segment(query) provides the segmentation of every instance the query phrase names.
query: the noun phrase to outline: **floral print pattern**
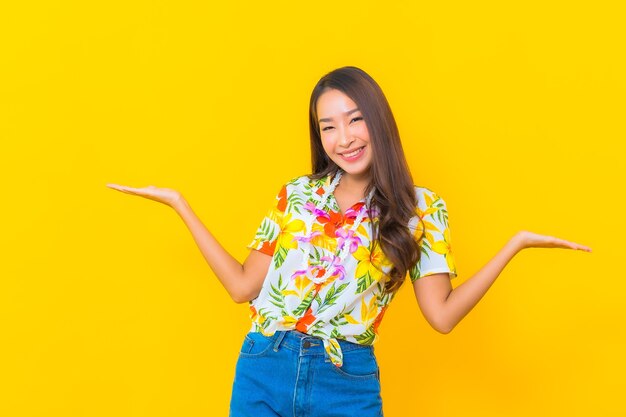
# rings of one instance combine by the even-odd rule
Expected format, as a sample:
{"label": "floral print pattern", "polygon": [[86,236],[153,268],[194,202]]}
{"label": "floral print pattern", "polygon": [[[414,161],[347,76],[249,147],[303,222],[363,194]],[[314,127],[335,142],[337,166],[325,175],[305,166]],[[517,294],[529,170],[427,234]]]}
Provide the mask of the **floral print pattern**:
{"label": "floral print pattern", "polygon": [[[357,202],[342,213],[333,193],[343,173],[340,168],[334,176],[330,174],[318,180],[310,179],[307,175],[295,177],[282,186],[273,205],[262,220],[254,238],[247,246],[273,257],[259,295],[249,302],[251,329],[271,337],[277,330],[296,330],[321,338],[333,364],[339,367],[344,363],[338,339],[370,346],[378,340],[378,328],[394,295],[383,293],[392,265],[378,244],[372,249],[372,227],[377,226],[378,216],[375,208],[368,214],[366,206],[373,194]],[[415,186],[417,207],[415,215],[406,226],[417,240],[423,235],[421,243],[421,260],[408,272],[411,282],[432,274],[446,272],[453,278],[457,276],[452,250],[446,203],[441,197],[426,187]]]}

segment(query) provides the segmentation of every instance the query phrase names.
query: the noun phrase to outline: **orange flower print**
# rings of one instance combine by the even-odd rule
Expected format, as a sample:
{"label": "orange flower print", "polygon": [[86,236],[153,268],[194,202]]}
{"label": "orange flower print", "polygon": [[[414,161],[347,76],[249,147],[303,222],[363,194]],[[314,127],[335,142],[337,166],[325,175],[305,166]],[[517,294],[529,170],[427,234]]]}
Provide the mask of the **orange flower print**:
{"label": "orange flower print", "polygon": [[286,185],[283,185],[278,195],[279,196],[279,200],[277,204],[277,208],[279,211],[284,213],[285,210],[287,205],[287,190]]}
{"label": "orange flower print", "polygon": [[260,251],[271,256],[274,254],[277,241],[278,240],[273,240],[272,242],[266,241],[264,241],[260,249],[258,250]]}
{"label": "orange flower print", "polygon": [[326,269],[323,266],[319,265],[315,265],[311,267],[312,272],[312,276],[319,278],[323,277],[326,273]]}
{"label": "orange flower print", "polygon": [[250,305],[250,317],[253,322],[258,322],[256,323],[262,324],[265,322],[266,318],[263,316],[258,314],[257,310],[256,309],[253,305]]}
{"label": "orange flower print", "polygon": [[376,318],[373,324],[373,330],[377,335],[378,333],[378,328],[382,320],[386,310],[387,310],[388,305],[385,305],[381,310],[379,314]]}
{"label": "orange flower print", "polygon": [[315,321],[316,317],[313,315],[311,307],[309,307],[304,316],[299,319],[296,323],[296,330],[305,333],[307,332],[309,326]]}
{"label": "orange flower print", "polygon": [[333,211],[329,211],[328,216],[318,216],[317,218],[318,222],[324,226],[324,231],[327,236],[332,237],[336,237],[336,229],[341,228],[344,223],[344,219],[341,213]]}

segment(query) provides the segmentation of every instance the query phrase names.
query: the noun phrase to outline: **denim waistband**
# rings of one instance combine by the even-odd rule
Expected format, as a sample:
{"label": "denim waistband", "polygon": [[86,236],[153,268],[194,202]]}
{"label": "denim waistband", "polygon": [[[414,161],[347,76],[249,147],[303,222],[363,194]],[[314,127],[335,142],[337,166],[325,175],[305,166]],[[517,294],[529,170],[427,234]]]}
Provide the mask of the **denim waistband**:
{"label": "denim waistband", "polygon": [[[323,339],[317,336],[313,336],[296,330],[277,330],[272,336],[268,336],[272,339],[274,345],[273,348],[276,352],[280,347],[284,347],[293,351],[298,352],[302,355],[323,355],[328,356],[323,345]],[[343,352],[361,349],[373,350],[373,345],[363,345],[339,339],[338,342]]]}

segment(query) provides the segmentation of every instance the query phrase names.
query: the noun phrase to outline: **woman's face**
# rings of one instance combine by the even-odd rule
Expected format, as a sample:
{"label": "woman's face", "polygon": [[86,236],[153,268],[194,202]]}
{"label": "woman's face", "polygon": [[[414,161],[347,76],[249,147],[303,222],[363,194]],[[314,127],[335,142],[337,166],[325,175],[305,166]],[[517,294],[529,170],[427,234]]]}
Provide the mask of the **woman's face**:
{"label": "woman's face", "polygon": [[349,97],[339,90],[331,89],[320,95],[317,104],[317,111],[322,145],[328,157],[348,174],[361,179],[368,179],[372,155],[369,133],[365,120],[357,106]]}

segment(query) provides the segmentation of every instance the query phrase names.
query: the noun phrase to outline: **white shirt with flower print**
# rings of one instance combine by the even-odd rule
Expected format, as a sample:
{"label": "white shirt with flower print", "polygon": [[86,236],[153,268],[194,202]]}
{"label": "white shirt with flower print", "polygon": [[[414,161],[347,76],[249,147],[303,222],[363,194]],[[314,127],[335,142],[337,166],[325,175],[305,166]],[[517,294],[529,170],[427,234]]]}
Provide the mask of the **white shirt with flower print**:
{"label": "white shirt with flower print", "polygon": [[[247,247],[272,256],[272,260],[259,295],[249,302],[252,330],[271,337],[277,330],[296,330],[321,338],[333,364],[339,367],[343,364],[343,355],[337,339],[369,346],[378,340],[378,327],[393,297],[383,291],[392,265],[378,246],[371,252],[372,221],[377,225],[378,213],[373,211],[369,217],[365,206],[372,194],[360,200],[342,214],[333,193],[343,173],[340,168],[335,175],[330,174],[318,180],[310,179],[307,175],[295,177],[282,186],[273,205],[263,219],[253,240]],[[411,282],[428,275],[447,272],[453,278],[457,276],[451,245],[447,208],[444,200],[428,188],[415,186],[417,205],[416,213],[407,226],[416,240],[424,233],[421,243],[421,260],[408,272]]]}

